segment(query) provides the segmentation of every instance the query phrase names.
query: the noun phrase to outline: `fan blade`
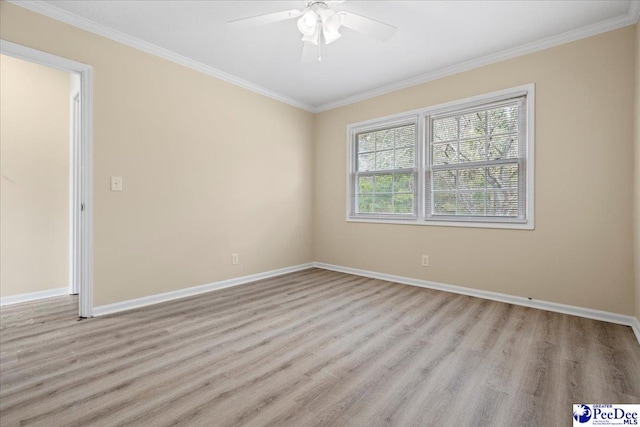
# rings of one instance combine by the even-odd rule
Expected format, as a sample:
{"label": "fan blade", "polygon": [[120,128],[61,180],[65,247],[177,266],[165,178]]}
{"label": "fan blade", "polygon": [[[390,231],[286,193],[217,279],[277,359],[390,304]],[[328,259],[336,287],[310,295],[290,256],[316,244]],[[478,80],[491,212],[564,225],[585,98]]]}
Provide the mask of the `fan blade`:
{"label": "fan blade", "polygon": [[301,63],[308,63],[317,61],[318,53],[318,46],[311,44],[312,43],[303,42],[303,48],[301,58]]}
{"label": "fan blade", "polygon": [[395,34],[397,27],[369,18],[349,12],[341,11],[340,14],[344,14],[344,20],[342,24],[344,26],[368,36],[375,38],[382,41],[387,41]]}
{"label": "fan blade", "polygon": [[273,23],[299,17],[302,13],[302,11],[295,9],[284,11],[244,18],[228,21],[227,24],[236,28],[244,29]]}

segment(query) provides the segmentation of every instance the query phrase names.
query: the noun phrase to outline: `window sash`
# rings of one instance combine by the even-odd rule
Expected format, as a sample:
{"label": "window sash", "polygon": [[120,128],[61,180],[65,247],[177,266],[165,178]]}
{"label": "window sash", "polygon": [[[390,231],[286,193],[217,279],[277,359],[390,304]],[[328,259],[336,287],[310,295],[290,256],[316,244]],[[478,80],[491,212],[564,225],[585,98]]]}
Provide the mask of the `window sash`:
{"label": "window sash", "polygon": [[[357,216],[370,218],[397,218],[410,219],[417,218],[418,198],[417,190],[418,180],[418,168],[411,169],[399,169],[379,171],[356,172],[352,174],[352,206],[351,208],[352,216]],[[413,197],[411,213],[401,212],[359,212],[359,196],[372,197],[375,204],[376,195],[390,195],[392,200],[392,209],[395,209],[395,195],[406,195],[410,193]],[[391,175],[391,191],[377,191],[365,192],[361,192],[358,185],[360,177],[369,177],[384,176],[388,176]],[[412,175],[412,184],[413,192],[403,191],[395,191],[395,175]]]}

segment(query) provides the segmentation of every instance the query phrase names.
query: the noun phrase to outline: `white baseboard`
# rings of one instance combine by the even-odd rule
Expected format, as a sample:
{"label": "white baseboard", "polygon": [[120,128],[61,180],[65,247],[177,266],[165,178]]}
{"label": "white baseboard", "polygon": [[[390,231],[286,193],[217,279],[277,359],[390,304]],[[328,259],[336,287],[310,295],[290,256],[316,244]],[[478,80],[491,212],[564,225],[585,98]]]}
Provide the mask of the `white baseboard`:
{"label": "white baseboard", "polygon": [[638,341],[640,344],[640,320],[637,318],[635,318],[631,326],[632,330],[633,330]]}
{"label": "white baseboard", "polygon": [[216,290],[244,284],[306,269],[313,267],[313,263],[308,263],[260,273],[220,281],[188,288],[148,296],[101,306],[94,307],[92,311],[92,316],[101,316],[142,307],[163,302],[179,299]]}
{"label": "white baseboard", "polygon": [[626,315],[568,305],[546,301],[534,300],[528,298],[458,286],[412,278],[335,265],[318,262],[314,262],[313,267],[324,269],[399,283],[465,295],[533,308],[566,314],[628,326],[632,328],[640,345],[640,322],[635,317]]}
{"label": "white baseboard", "polygon": [[42,291],[21,294],[9,296],[4,297],[0,298],[0,306],[8,305],[37,300],[45,298],[67,295],[69,294],[67,286],[66,288],[61,288]]}
{"label": "white baseboard", "polygon": [[[313,267],[404,284],[470,296],[571,315],[623,325],[630,326],[640,344],[640,321],[632,316],[545,301],[533,300],[527,298],[430,281],[329,264],[318,262],[312,262],[270,271],[211,283],[150,296],[94,307],[92,312],[92,316],[101,316],[183,298],[220,289],[244,284],[306,269]],[[56,295],[66,294],[67,289],[60,289]]]}

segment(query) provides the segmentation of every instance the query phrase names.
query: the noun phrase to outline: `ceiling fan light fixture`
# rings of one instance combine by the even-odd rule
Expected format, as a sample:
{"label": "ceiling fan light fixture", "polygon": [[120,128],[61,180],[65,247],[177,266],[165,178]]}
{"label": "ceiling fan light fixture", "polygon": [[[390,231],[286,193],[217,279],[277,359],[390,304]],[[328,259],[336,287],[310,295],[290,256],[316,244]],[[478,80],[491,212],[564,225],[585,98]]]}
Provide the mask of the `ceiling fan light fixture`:
{"label": "ceiling fan light fixture", "polygon": [[323,16],[323,27],[325,32],[337,32],[342,25],[346,17],[343,11],[342,12],[334,13],[328,16]]}
{"label": "ceiling fan light fixture", "polygon": [[314,45],[318,45],[320,32],[316,30],[310,35],[304,34],[301,40],[306,43],[309,43]]}
{"label": "ceiling fan light fixture", "polygon": [[323,37],[327,45],[339,39],[341,35],[338,30],[340,29],[344,20],[344,13],[340,12],[336,13],[332,11],[327,11],[327,13],[320,15],[322,19],[322,23]]}
{"label": "ceiling fan light fixture", "polygon": [[312,36],[317,31],[318,21],[318,16],[313,10],[309,10],[300,17],[297,22],[297,26],[301,33],[305,36]]}
{"label": "ceiling fan light fixture", "polygon": [[317,59],[320,63],[323,46],[330,44],[341,38],[340,28],[345,27],[381,41],[387,41],[396,33],[397,27],[347,11],[336,11],[332,9],[331,5],[341,3],[345,0],[305,0],[303,10],[293,9],[229,21],[227,23],[237,28],[248,28],[254,26],[263,25],[297,18],[297,26],[302,35],[303,47],[303,62],[307,62],[306,60],[314,49],[309,50],[313,46],[317,47]]}
{"label": "ceiling fan light fixture", "polygon": [[341,35],[337,30],[333,31],[327,31],[324,27],[323,30],[323,37],[325,44],[329,44],[337,40],[341,37]]}

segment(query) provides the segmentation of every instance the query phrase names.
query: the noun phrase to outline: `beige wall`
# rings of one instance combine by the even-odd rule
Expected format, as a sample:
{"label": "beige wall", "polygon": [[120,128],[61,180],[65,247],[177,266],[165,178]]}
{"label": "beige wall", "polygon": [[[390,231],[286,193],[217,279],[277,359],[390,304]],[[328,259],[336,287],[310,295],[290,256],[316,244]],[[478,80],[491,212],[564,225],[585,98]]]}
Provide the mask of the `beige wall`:
{"label": "beige wall", "polygon": [[[316,120],[316,182],[315,257],[316,261],[440,282],[625,314],[635,313],[634,300],[632,240],[632,190],[628,184],[633,180],[633,91],[629,90],[634,84],[634,26],[614,31],[434,81],[319,114]],[[346,159],[346,126],[351,123],[526,84],[536,83],[536,165],[535,188],[536,206],[535,231],[354,223],[345,223]],[[431,267],[421,267],[420,254],[429,254]]]}
{"label": "beige wall", "polygon": [[69,287],[68,265],[69,252],[69,87],[70,79],[68,73],[10,57],[0,55],[0,259],[0,296],[4,297],[13,295]]}
{"label": "beige wall", "polygon": [[[442,79],[316,115],[283,104],[194,71],[0,1],[0,38],[94,66],[94,135],[95,259],[94,306],[307,262],[313,260],[628,314],[634,313],[632,210],[633,151],[634,87],[635,36],[632,26]],[[345,127],[351,123],[533,82],[536,83],[536,231],[346,223],[345,218]],[[124,191],[117,194],[109,191],[109,175],[123,175]],[[430,254],[430,268],[420,267],[420,254]],[[230,253],[240,253],[240,266],[231,266]]]}
{"label": "beige wall", "polygon": [[635,262],[635,285],[636,307],[636,316],[640,321],[640,22],[635,25],[635,56],[636,60],[635,69],[635,185],[634,190],[635,212],[635,232],[634,236],[635,246],[634,256]]}
{"label": "beige wall", "polygon": [[[313,118],[311,114],[200,73],[1,1],[0,6],[0,38],[94,66],[94,306],[101,305],[299,264],[312,261],[312,134]],[[123,192],[109,192],[110,175],[123,176]],[[240,265],[231,266],[231,253],[240,254]]]}

